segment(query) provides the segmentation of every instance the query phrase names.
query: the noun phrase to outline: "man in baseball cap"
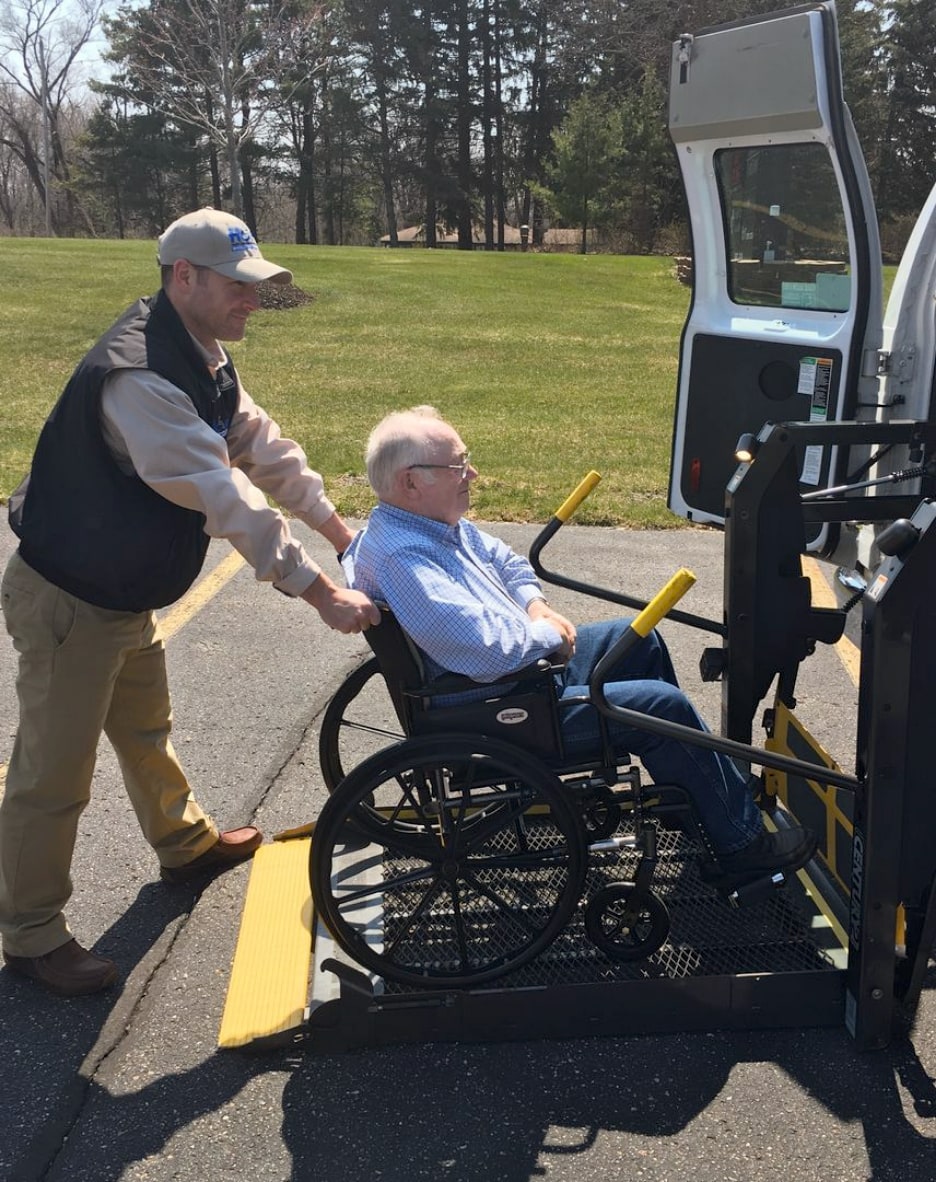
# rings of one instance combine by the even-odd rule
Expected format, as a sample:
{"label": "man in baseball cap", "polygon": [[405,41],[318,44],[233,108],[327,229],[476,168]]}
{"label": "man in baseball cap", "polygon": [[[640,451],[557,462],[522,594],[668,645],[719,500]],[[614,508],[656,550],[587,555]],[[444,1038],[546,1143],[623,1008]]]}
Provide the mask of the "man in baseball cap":
{"label": "man in baseball cap", "polygon": [[167,228],[158,240],[158,261],[163,267],[184,259],[197,266],[207,267],[229,278],[249,283],[270,282],[283,285],[292,281],[292,272],[264,259],[255,238],[246,224],[235,216],[209,207],[181,216]]}
{"label": "man in baseball cap", "polygon": [[[103,729],[113,746],[144,837],[156,853],[164,883],[197,884],[251,857],[263,838],[252,823],[222,831],[199,804],[170,743],[171,713],[163,642],[153,610],[175,602],[199,576],[210,538],[227,538],[254,569],[257,579],[313,606],[330,629],[357,633],[380,619],[368,596],[336,585],[310,557],[266,494],[343,552],[354,536],[325,494],[322,478],[308,466],[305,454],[247,394],[221,342],[242,339],[248,319],[259,308],[258,283],[291,281],[291,272],[264,260],[248,227],[235,216],[204,208],[177,219],[159,239],[162,290],[133,304],[80,362],[39,435],[30,474],[10,499],[10,523],[21,540],[3,575],[1,610],[19,656],[19,728],[0,804],[0,932],[6,969],[62,995],[91,994],[112,984],[119,973],[113,960],[78,945],[63,914],[71,893],[70,868],[80,817],[90,798],[95,755]],[[212,709],[223,719],[227,707],[216,686],[211,688]],[[101,831],[97,840],[113,842],[116,835]]]}

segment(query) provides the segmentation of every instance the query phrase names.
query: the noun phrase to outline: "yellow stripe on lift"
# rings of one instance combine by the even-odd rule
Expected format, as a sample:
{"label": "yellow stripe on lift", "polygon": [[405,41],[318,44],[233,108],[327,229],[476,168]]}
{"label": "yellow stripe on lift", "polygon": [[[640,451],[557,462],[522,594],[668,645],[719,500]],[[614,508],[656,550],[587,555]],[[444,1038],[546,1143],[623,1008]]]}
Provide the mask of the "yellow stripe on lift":
{"label": "yellow stripe on lift", "polygon": [[[821,890],[817,888],[805,867],[795,871],[799,880],[806,890],[810,900],[820,913],[812,918],[811,925],[814,930],[821,926],[827,926],[833,935],[838,947],[825,949],[830,958],[844,968],[847,954],[848,940],[847,934],[826,902]],[[764,814],[764,822],[769,831],[776,832],[778,828],[768,814]]]}
{"label": "yellow stripe on lift", "polygon": [[308,997],[312,946],[312,903],[307,871],[311,838],[265,844],[257,850],[252,863],[245,902],[218,1039],[219,1048],[241,1048],[257,1042],[284,1042],[303,1025]]}

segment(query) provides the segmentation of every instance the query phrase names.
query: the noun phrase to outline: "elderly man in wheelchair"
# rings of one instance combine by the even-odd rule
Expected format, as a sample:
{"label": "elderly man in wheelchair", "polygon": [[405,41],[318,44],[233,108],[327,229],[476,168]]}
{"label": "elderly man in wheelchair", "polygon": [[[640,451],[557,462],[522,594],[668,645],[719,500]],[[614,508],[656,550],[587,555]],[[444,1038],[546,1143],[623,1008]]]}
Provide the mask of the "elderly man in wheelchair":
{"label": "elderly man in wheelchair", "polygon": [[[622,803],[637,816],[631,844],[642,854],[635,882],[604,891],[584,912],[589,935],[605,951],[624,960],[645,957],[660,947],[669,929],[664,906],[648,888],[655,863],[655,828],[642,822],[640,777],[628,759],[636,754],[664,796],[668,785],[708,853],[702,875],[726,893],[806,864],[815,849],[815,836],[797,825],[767,832],[747,780],[728,756],[606,718],[589,697],[589,680],[628,626],[623,620],[576,626],[549,607],[529,562],[464,518],[476,472],[458,432],[427,406],[387,416],[371,433],[366,456],[368,477],[379,503],[343,559],[350,583],[390,609],[386,621],[368,633],[407,740],[368,759],[345,778],[323,812],[313,845],[312,878],[317,905],[337,939],[360,963],[404,984],[471,986],[501,975],[538,954],[568,921],[582,894],[588,850],[613,842]],[[704,723],[679,687],[665,643],[654,629],[608,668],[603,693],[611,704],[703,731]],[[360,860],[341,861],[349,836],[380,851],[380,876],[363,881]]]}

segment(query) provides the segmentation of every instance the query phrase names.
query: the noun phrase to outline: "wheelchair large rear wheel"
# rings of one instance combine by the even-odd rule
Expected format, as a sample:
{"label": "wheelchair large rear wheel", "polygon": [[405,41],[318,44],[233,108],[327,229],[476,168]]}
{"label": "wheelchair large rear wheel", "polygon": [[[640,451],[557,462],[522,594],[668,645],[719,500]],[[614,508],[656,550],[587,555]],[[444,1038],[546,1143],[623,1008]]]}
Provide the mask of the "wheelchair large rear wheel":
{"label": "wheelchair large rear wheel", "polygon": [[[319,757],[322,774],[329,794],[333,793],[348,772],[371,756],[402,740],[405,736],[376,658],[371,658],[348,675],[330,700],[322,720],[319,738]],[[365,797],[358,804],[348,822],[364,836],[383,827],[384,817],[375,811],[373,797]],[[397,816],[393,822],[398,829],[412,831],[404,816]]]}
{"label": "wheelchair large rear wheel", "polygon": [[[581,818],[556,777],[534,757],[499,741],[453,734],[410,739],[377,754],[349,773],[327,801],[316,824],[310,860],[310,878],[316,911],[342,949],[356,962],[386,979],[406,985],[464,988],[482,984],[522,966],[545,949],[566,925],[583,893],[586,867],[586,840]],[[360,838],[360,805],[370,800],[367,839]]]}
{"label": "wheelchair large rear wheel", "polygon": [[319,758],[322,775],[329,793],[333,792],[349,770],[374,753],[403,738],[403,732],[376,658],[370,658],[349,674],[338,688],[326,708],[320,729],[319,744]]}

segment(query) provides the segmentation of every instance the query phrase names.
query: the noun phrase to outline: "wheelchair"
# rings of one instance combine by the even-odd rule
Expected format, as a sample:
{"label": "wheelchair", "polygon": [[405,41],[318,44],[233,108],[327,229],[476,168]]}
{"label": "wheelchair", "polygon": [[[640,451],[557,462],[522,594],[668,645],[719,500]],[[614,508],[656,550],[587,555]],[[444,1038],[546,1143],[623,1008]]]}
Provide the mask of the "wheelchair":
{"label": "wheelchair", "polygon": [[[585,896],[584,927],[590,942],[612,961],[644,961],[661,948],[671,928],[666,905],[653,889],[659,824],[686,830],[713,857],[683,789],[646,783],[628,755],[613,750],[604,711],[600,713],[601,745],[592,760],[571,760],[562,747],[561,710],[595,699],[593,694],[560,699],[553,665],[546,661],[485,686],[452,674],[427,682],[421,656],[389,611],[382,609],[382,623],[364,633],[374,656],[350,674],[327,707],[320,732],[320,761],[329,796],[316,823],[310,852],[310,878],[315,909],[339,946],[360,965],[387,981],[425,988],[474,988],[509,974],[537,958],[566,928]],[[681,571],[678,595],[668,586],[653,602],[657,619],[694,578]],[[600,870],[626,856],[635,869],[626,880]],[[374,750],[349,767],[362,742]],[[633,621],[621,644],[640,641]],[[586,875],[594,882],[597,862],[599,887],[586,892]]]}

